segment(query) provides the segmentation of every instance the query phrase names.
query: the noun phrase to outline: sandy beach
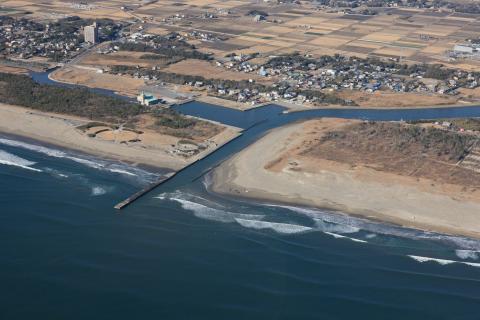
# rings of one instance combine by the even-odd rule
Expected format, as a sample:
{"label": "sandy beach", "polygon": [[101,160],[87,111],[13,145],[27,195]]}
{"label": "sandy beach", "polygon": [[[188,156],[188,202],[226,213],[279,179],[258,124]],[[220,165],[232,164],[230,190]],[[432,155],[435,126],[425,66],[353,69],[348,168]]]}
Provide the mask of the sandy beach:
{"label": "sandy beach", "polygon": [[212,190],[218,193],[256,199],[336,210],[355,215],[419,229],[480,238],[480,191],[453,184],[441,184],[429,179],[405,176],[377,170],[366,166],[353,166],[349,164],[317,158],[313,159],[302,155],[299,151],[306,135],[316,128],[321,127],[324,132],[344,125],[349,120],[329,119],[320,119],[290,125],[273,130],[264,137],[223,164],[213,172]]}
{"label": "sandy beach", "polygon": [[166,169],[177,170],[183,167],[215,150],[214,145],[221,145],[238,135],[239,131],[232,128],[226,128],[210,140],[214,142],[212,146],[193,156],[186,158],[172,152],[172,146],[178,142],[179,138],[147,130],[142,134],[140,142],[132,143],[125,143],[119,140],[119,136],[125,133],[102,133],[93,138],[76,128],[81,125],[88,124],[90,120],[77,117],[40,112],[22,107],[0,104],[0,132],[21,136],[66,148],[83,152],[105,158],[114,159],[135,164],[142,164]]}

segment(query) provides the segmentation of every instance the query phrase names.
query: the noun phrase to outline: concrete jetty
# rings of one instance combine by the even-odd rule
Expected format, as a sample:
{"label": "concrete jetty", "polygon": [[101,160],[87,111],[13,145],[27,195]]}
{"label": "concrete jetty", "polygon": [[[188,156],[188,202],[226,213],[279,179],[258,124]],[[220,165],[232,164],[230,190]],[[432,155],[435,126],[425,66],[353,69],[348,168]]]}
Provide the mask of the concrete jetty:
{"label": "concrete jetty", "polygon": [[176,173],[171,173],[165,178],[155,182],[140,190],[132,195],[126,199],[120,202],[114,206],[115,209],[120,210],[124,208],[132,203],[141,197],[154,189],[163,183],[171,179]]}
{"label": "concrete jetty", "polygon": [[[191,163],[183,168],[175,172],[170,174],[165,178],[155,182],[140,190],[132,195],[126,199],[120,202],[113,207],[118,210],[123,209],[137,200],[151,191],[163,184],[172,179],[178,174],[194,165],[198,162],[210,156],[220,149],[231,143],[241,137],[243,133],[241,133],[229,141],[219,146],[211,152],[207,154],[203,157],[196,160]],[[219,163],[210,167],[202,172],[196,177],[192,179],[192,183],[193,182],[199,179],[222,163],[223,161]]]}

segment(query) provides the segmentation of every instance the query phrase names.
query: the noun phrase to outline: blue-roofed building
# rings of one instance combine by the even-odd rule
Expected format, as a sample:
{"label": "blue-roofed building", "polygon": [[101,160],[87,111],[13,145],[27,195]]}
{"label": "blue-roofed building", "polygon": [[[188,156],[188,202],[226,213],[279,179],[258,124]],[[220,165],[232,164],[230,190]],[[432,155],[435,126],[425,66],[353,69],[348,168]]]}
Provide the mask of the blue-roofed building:
{"label": "blue-roofed building", "polygon": [[161,102],[161,99],[160,99],[149,93],[142,91],[137,97],[137,101],[141,104],[145,106],[150,106],[155,105]]}

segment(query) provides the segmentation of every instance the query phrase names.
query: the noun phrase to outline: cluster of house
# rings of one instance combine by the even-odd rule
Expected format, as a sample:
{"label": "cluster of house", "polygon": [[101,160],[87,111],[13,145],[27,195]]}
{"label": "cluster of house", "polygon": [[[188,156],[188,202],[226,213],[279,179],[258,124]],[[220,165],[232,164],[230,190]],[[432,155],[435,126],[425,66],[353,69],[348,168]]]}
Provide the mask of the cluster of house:
{"label": "cluster of house", "polygon": [[[214,13],[206,11],[198,15],[188,14],[179,13],[166,17],[162,19],[162,22],[167,23],[174,24],[175,22],[184,20],[189,19],[196,19],[194,18],[203,19],[216,19],[219,17]],[[221,12],[225,15],[226,13]]]}
{"label": "cluster of house", "polygon": [[281,82],[288,82],[291,86],[302,89],[315,90],[331,89],[335,90],[345,89],[365,91],[370,93],[382,89],[388,89],[398,92],[427,92],[443,94],[456,94],[456,90],[462,87],[467,88],[476,88],[479,84],[479,77],[467,72],[457,71],[448,79],[437,80],[425,77],[425,71],[419,71],[406,75],[398,74],[399,69],[384,67],[380,65],[344,59],[341,63],[334,63],[333,65],[320,67],[315,64],[309,64],[307,68],[300,67],[294,62],[272,66],[267,63],[263,65],[250,64],[249,60],[256,55],[239,55],[224,63],[217,61],[217,65],[232,70],[249,73],[254,72],[263,77],[272,77]]}
{"label": "cluster of house", "polygon": [[189,40],[196,40],[207,41],[211,42],[216,41],[226,40],[226,38],[224,37],[220,37],[211,33],[207,32],[199,32],[194,30],[190,32],[182,34],[184,35],[182,36],[186,38]]}
{"label": "cluster of house", "polygon": [[25,19],[2,19],[0,22],[0,52],[11,57],[26,59],[33,57],[43,57],[52,58],[56,60],[67,58],[74,56],[81,47],[82,42],[81,33],[81,29],[74,32],[70,32],[62,31],[61,28],[53,27],[48,24],[44,25]]}
{"label": "cluster of house", "polygon": [[246,54],[237,54],[233,53],[228,55],[224,58],[216,61],[217,66],[226,68],[227,69],[236,71],[249,73],[257,70],[261,67],[259,65],[248,62],[258,56],[258,53]]}
{"label": "cluster of house", "polygon": [[[385,69],[379,68],[375,70],[366,70],[353,66],[337,69],[332,69],[326,68],[313,70],[316,72],[308,73],[303,71],[270,69],[264,70],[267,74],[274,74],[280,76],[283,81],[293,82],[297,87],[314,90],[331,89],[335,90],[342,89],[357,90],[372,93],[381,89],[388,89],[398,92],[427,92],[443,94],[455,94],[460,85],[459,79],[455,78],[446,80],[440,80],[424,78],[421,72],[413,73],[409,75],[399,75],[395,74],[396,69]],[[467,75],[468,82],[465,86],[470,88],[474,88],[478,86],[476,79]]]}
{"label": "cluster of house", "polygon": [[[280,84],[274,84],[265,91],[254,88],[246,88],[238,89],[227,88],[222,85],[204,85],[205,88],[211,95],[230,100],[236,101],[242,103],[247,103],[253,106],[269,102],[273,102],[284,101],[292,103],[306,103],[311,104],[320,103],[324,103],[321,95],[315,96],[307,96],[299,87],[292,86],[287,83]],[[353,101],[344,101],[347,103]]]}
{"label": "cluster of house", "polygon": [[445,130],[457,132],[470,134],[474,134],[478,136],[480,135],[479,131],[475,129],[466,129],[460,125],[453,123],[449,121],[436,121],[431,124],[436,128],[437,128]]}
{"label": "cluster of house", "polygon": [[189,33],[182,34],[174,32],[161,36],[155,34],[151,34],[141,31],[138,32],[132,33],[127,37],[123,39],[119,42],[127,42],[135,44],[142,44],[150,47],[154,49],[162,47],[170,47],[174,48],[181,44],[179,43],[168,43],[168,41],[183,41],[187,40]]}

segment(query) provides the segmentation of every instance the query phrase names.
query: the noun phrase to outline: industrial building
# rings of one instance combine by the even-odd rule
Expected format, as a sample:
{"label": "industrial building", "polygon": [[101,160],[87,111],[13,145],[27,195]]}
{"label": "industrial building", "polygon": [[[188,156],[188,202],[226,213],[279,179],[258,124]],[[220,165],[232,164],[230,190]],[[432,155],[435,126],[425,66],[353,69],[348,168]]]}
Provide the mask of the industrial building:
{"label": "industrial building", "polygon": [[479,54],[480,50],[479,51],[480,47],[478,44],[457,44],[454,46],[454,50],[453,50],[455,54],[464,55],[475,55]]}
{"label": "industrial building", "polygon": [[145,106],[150,106],[155,105],[161,103],[162,100],[157,98],[151,94],[150,94],[143,91],[137,97],[137,101],[141,104]]}

